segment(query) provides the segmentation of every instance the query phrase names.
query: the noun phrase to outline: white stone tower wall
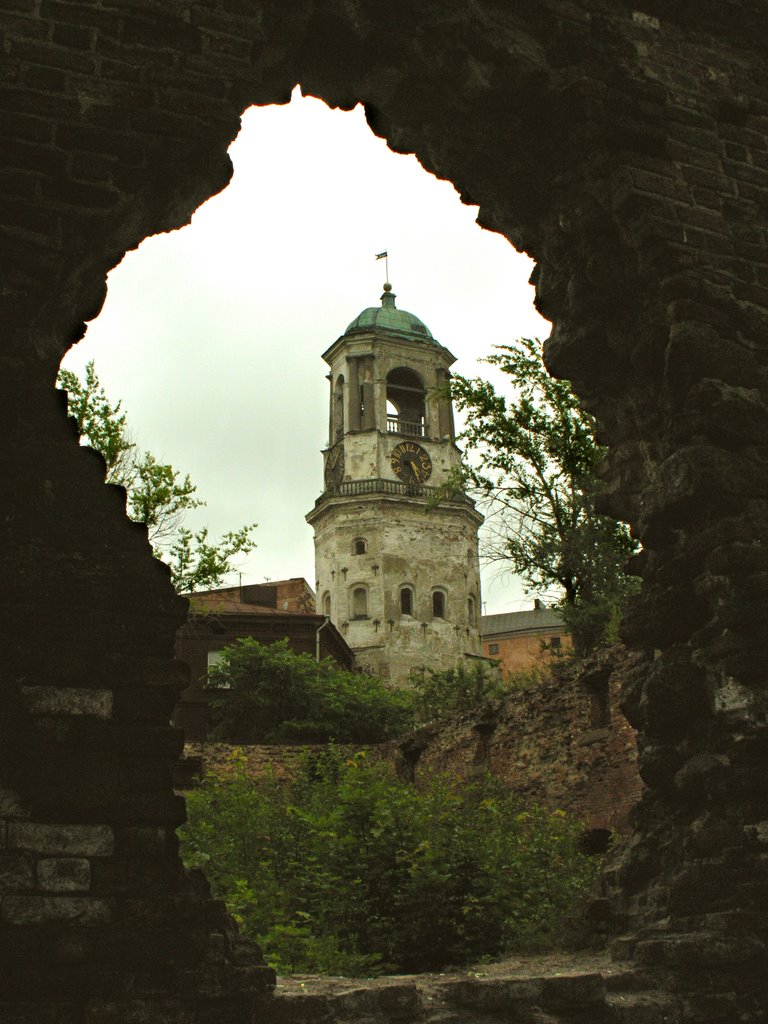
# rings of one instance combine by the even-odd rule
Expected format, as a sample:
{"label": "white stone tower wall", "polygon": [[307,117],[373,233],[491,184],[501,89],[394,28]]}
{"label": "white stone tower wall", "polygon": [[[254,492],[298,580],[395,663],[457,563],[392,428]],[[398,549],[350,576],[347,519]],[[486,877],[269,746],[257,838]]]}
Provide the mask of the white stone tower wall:
{"label": "white stone tower wall", "polygon": [[[361,666],[400,685],[406,683],[412,667],[453,668],[467,656],[480,656],[479,620],[481,604],[477,533],[482,518],[467,498],[429,507],[436,489],[447,482],[460,464],[460,453],[454,441],[452,409],[446,386],[454,358],[416,317],[395,307],[390,285],[386,285],[381,308],[365,309],[323,356],[330,368],[330,431],[324,492],[307,518],[315,530],[316,590],[321,612],[330,598],[330,617],[343,634]],[[411,614],[402,613],[401,587],[412,589]],[[435,589],[444,594],[444,613],[432,603]],[[364,610],[354,597],[356,587],[365,591]],[[387,408],[388,383],[395,414],[390,421]],[[365,551],[357,554],[354,542],[365,542]]]}
{"label": "white stone tower wall", "polygon": [[[316,522],[316,565],[319,608],[326,593],[331,597],[331,617],[365,667],[398,683],[406,682],[411,667],[422,664],[439,669],[454,667],[466,654],[479,655],[480,580],[477,553],[477,515],[470,509],[450,504],[426,512],[424,502],[375,496],[353,503],[340,502]],[[351,596],[356,587],[365,587],[368,593],[368,618],[355,620]],[[432,594],[436,588],[445,593],[445,618],[433,616]],[[400,592],[407,585],[413,592],[412,615],[402,615]],[[355,541],[365,540],[365,554],[355,554]],[[470,620],[469,597],[475,606]]]}

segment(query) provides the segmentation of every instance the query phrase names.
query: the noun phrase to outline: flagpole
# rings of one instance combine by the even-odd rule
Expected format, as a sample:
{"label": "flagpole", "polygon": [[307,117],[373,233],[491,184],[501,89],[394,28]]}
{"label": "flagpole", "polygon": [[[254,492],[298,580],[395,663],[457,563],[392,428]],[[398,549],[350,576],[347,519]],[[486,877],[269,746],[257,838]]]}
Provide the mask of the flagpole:
{"label": "flagpole", "polygon": [[385,265],[386,283],[389,283],[388,258],[388,250],[375,255],[377,261],[384,257],[385,260]]}

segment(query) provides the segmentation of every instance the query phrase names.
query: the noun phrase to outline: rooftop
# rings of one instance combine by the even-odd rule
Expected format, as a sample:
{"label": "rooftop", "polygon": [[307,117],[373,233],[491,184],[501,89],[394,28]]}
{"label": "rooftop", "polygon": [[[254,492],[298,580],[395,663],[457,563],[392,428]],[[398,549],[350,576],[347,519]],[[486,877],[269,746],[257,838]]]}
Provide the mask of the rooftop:
{"label": "rooftop", "polygon": [[529,610],[481,616],[480,632],[483,637],[490,635],[507,634],[539,630],[566,629],[562,613],[557,609],[540,607]]}
{"label": "rooftop", "polygon": [[397,309],[395,302],[396,295],[392,291],[392,286],[388,281],[384,286],[380,307],[367,307],[346,328],[345,335],[359,331],[384,330],[435,344],[435,340],[429,328],[416,316],[408,311]]}

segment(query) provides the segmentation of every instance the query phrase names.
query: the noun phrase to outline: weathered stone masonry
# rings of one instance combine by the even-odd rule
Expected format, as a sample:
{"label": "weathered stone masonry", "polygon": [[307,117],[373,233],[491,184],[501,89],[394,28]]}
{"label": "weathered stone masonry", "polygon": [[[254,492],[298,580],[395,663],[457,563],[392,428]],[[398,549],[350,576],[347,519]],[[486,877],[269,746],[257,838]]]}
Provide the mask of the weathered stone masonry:
{"label": "weathered stone masonry", "polygon": [[767,998],[766,950],[768,795],[766,787],[766,390],[768,112],[766,7],[758,0],[649,0],[638,10],[620,0],[319,2],[2,0],[1,178],[3,450],[1,806],[3,1013],[18,1021],[244,1020],[249,1000],[269,979],[238,961],[230,924],[199,883],[182,875],[172,832],[184,811],[171,792],[169,765],[182,740],[166,723],[180,686],[171,662],[174,631],[185,615],[140,528],[126,522],[121,492],[103,485],[101,460],[80,448],[53,387],[58,361],[103,303],[106,271],[147,234],[179,226],[230,177],[226,148],[247,104],[286,101],[294,83],[342,108],[363,101],[373,129],[480,204],[480,219],[535,257],[538,306],[556,324],[546,354],[553,371],[574,381],[609,444],[607,508],[629,520],[646,548],[637,565],[645,586],[626,628],[626,640],[642,654],[623,700],[631,722],[640,729],[640,770],[648,786],[629,853],[612,872],[616,924],[628,937],[615,947],[666,973],[689,1021],[760,1021]]}

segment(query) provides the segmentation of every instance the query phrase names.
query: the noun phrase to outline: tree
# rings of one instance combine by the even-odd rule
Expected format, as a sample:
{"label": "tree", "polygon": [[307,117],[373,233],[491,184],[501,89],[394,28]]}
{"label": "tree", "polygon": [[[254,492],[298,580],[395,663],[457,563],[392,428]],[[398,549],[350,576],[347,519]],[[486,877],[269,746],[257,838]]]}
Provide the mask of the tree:
{"label": "tree", "polygon": [[411,699],[409,693],[389,688],[377,678],[339,668],[330,658],[319,662],[309,655],[293,653],[286,640],[264,645],[251,638],[244,638],[224,650],[221,663],[210,671],[211,739],[233,743],[325,743],[331,741],[346,743],[376,743],[401,735],[411,726]]}
{"label": "tree", "polygon": [[269,963],[281,973],[303,972],[358,975],[439,970],[507,953],[543,952],[595,943],[584,913],[601,867],[600,858],[584,856],[578,848],[583,827],[563,813],[528,804],[488,777],[471,784],[434,775],[417,787],[396,778],[388,765],[332,748],[318,754],[305,754],[299,776],[282,783],[269,775],[250,778],[239,752],[235,752],[233,778],[210,777],[187,796],[188,822],[180,830],[182,857],[189,868],[204,868],[216,896],[225,900],[244,932],[261,946]]}
{"label": "tree", "polygon": [[455,668],[444,670],[435,670],[423,667],[412,670],[409,681],[414,693],[414,707],[417,720],[422,723],[438,722],[469,711],[481,712],[495,699],[502,697],[508,690],[497,667],[484,662],[477,662],[469,666],[461,663]]}
{"label": "tree", "polygon": [[183,476],[172,465],[159,462],[151,452],[142,452],[132,439],[121,400],[114,404],[108,398],[95,372],[94,361],[89,361],[82,381],[73,371],[60,369],[57,383],[67,391],[69,412],[76,420],[82,441],[102,454],[106,464],[106,482],[124,487],[127,494],[127,510],[130,518],[146,525],[155,556],[169,565],[175,590],[184,593],[216,586],[233,567],[233,560],[237,555],[246,554],[256,546],[250,535],[257,525],[251,524],[227,533],[216,543],[208,541],[208,529],[193,532],[182,526],[186,513],[206,503],[196,497],[197,489],[188,474]]}
{"label": "tree", "polygon": [[625,525],[597,512],[595,503],[601,488],[599,466],[607,451],[595,441],[595,420],[581,408],[569,382],[551,378],[543,364],[541,340],[521,339],[511,346],[502,346],[484,361],[506,373],[513,391],[510,398],[498,393],[491,382],[457,376],[451,380],[451,394],[458,409],[467,413],[467,425],[461,436],[470,460],[462,469],[462,484],[473,493],[483,507],[489,524],[486,556],[493,560],[501,560],[522,578],[530,593],[555,588],[579,655],[603,642],[614,627],[623,600],[636,584],[623,568],[636,547]]}

